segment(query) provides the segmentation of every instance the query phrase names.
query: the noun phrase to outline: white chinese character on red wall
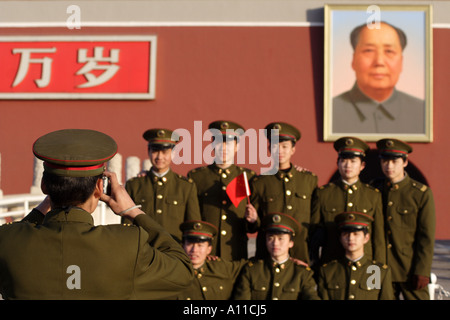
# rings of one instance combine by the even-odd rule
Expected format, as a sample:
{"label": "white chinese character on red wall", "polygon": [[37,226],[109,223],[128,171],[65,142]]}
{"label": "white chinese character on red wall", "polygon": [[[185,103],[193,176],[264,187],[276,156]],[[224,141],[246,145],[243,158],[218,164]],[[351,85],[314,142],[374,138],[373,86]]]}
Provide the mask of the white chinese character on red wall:
{"label": "white chinese character on red wall", "polygon": [[27,74],[31,63],[37,63],[42,64],[41,73],[41,78],[35,80],[36,85],[40,88],[46,87],[50,83],[51,73],[51,66],[53,59],[48,57],[38,58],[31,58],[32,53],[56,53],[56,48],[26,48],[14,49],[12,50],[13,54],[19,53],[21,54],[19,67],[14,81],[12,87],[19,85],[23,81]]}
{"label": "white chinese character on red wall", "polygon": [[[83,88],[92,87],[100,85],[108,81],[116,74],[120,67],[111,63],[119,63],[119,55],[120,49],[110,49],[110,57],[103,57],[103,47],[94,47],[94,57],[87,57],[87,49],[78,49],[78,63],[86,63],[81,69],[77,71],[76,75],[83,75],[86,79],[88,81],[78,86],[78,87]],[[103,70],[105,71],[98,76],[90,72],[94,70]],[[98,64],[98,62],[106,62],[111,64]]]}

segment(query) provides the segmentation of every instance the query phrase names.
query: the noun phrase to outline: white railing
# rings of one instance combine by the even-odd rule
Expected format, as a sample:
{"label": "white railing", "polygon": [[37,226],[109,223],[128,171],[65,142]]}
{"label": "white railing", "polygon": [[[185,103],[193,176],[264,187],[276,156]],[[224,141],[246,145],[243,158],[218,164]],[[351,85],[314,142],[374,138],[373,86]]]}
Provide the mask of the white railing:
{"label": "white railing", "polygon": [[[44,195],[23,194],[25,195],[9,196],[4,198],[0,198],[0,221],[6,218],[10,217],[14,220],[19,220],[26,215],[46,197]],[[107,205],[103,202],[100,201],[96,210],[92,215],[94,219],[95,224],[99,224],[103,225],[113,223],[120,223],[120,217],[114,215]]]}
{"label": "white railing", "polygon": [[17,217],[19,218],[24,216],[30,212],[32,207],[33,207],[40,203],[45,197],[45,195],[33,195],[25,195],[9,196],[6,198],[0,198],[0,218],[3,219],[7,217]]}

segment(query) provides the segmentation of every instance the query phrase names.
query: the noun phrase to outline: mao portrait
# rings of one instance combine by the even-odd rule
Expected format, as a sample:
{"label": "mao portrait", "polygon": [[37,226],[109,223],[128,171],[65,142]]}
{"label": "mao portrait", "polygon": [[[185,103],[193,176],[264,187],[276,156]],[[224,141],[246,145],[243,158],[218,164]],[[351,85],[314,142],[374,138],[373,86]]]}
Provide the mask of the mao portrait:
{"label": "mao portrait", "polygon": [[[331,20],[327,26],[329,32],[326,36],[326,64],[325,68],[324,135],[325,140],[334,140],[332,135],[355,134],[369,141],[373,141],[387,134],[396,136],[404,140],[413,141],[431,141],[431,101],[430,50],[429,15],[428,6],[421,6],[419,10],[401,10],[397,5],[394,9],[388,6],[358,6],[364,10],[338,10],[332,11],[334,7],[329,7],[325,17]],[[422,16],[421,20],[412,23],[417,16]],[[343,26],[335,25],[342,22]]]}

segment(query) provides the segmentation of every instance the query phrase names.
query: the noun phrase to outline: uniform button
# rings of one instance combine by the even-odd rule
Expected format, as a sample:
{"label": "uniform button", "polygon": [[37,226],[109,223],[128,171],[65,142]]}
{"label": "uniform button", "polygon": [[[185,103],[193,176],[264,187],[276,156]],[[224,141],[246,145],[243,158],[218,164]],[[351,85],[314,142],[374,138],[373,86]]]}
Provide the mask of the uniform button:
{"label": "uniform button", "polygon": [[262,287],[261,290],[264,291],[266,290],[266,287]]}
{"label": "uniform button", "polygon": [[178,203],[175,199],[173,202],[174,205],[177,205]]}
{"label": "uniform button", "polygon": [[207,287],[202,287],[202,291],[206,292],[207,291]]}
{"label": "uniform button", "polygon": [[222,290],[223,290],[223,286],[219,286],[219,289]]}
{"label": "uniform button", "polygon": [[351,300],[355,299],[355,296],[351,294],[350,296],[349,294],[349,299],[351,299]]}
{"label": "uniform button", "polygon": [[273,300],[278,300],[278,298],[276,297],[274,297]]}
{"label": "uniform button", "polygon": [[158,214],[162,214],[162,210],[161,209],[157,209],[156,212]]}
{"label": "uniform button", "polygon": [[348,190],[349,195],[350,194],[354,193],[353,192],[353,191],[350,187]]}
{"label": "uniform button", "polygon": [[289,182],[289,178],[286,177],[284,178],[285,182]]}
{"label": "uniform button", "polygon": [[367,213],[367,209],[363,209],[363,213]]}
{"label": "uniform button", "polygon": [[224,172],[222,175],[222,179],[223,177],[224,179],[228,177],[227,176]]}
{"label": "uniform button", "polygon": [[357,284],[356,283],[356,279],[355,281],[354,279],[349,282],[353,285]]}
{"label": "uniform button", "polygon": [[166,182],[167,180],[166,176],[165,178],[164,176],[162,179],[163,182]]}
{"label": "uniform button", "polygon": [[288,205],[287,208],[288,210],[292,210],[293,207],[290,205]]}
{"label": "uniform button", "polygon": [[279,287],[280,285],[280,283],[276,282],[274,284],[275,287]]}
{"label": "uniform button", "polygon": [[277,267],[275,270],[276,273],[279,273],[280,271],[279,267],[278,269]]}
{"label": "uniform button", "polygon": [[351,202],[349,202],[348,205],[348,207],[353,207],[353,203]]}
{"label": "uniform button", "polygon": [[286,195],[290,196],[291,195],[291,191],[289,190],[287,190],[286,193]]}
{"label": "uniform button", "polygon": [[355,271],[357,270],[356,266],[352,266],[352,270]]}
{"label": "uniform button", "polygon": [[222,215],[221,218],[222,220],[226,220],[227,218],[227,216],[226,215]]}
{"label": "uniform button", "polygon": [[222,190],[226,190],[227,188],[227,186],[222,186]]}
{"label": "uniform button", "polygon": [[404,213],[408,213],[408,210],[406,209],[402,212]]}
{"label": "uniform button", "polygon": [[224,199],[222,202],[223,205],[226,205],[227,203],[226,199],[225,201]]}
{"label": "uniform button", "polygon": [[163,197],[163,195],[159,194],[158,196],[157,194],[157,199],[162,199]]}
{"label": "uniform button", "polygon": [[306,195],[302,195],[302,198],[305,199],[308,197]]}
{"label": "uniform button", "polygon": [[388,221],[392,220],[392,216],[388,216],[387,219]]}
{"label": "uniform button", "polygon": [[227,233],[224,229],[223,231],[222,229],[221,234],[225,236]]}
{"label": "uniform button", "polygon": [[160,186],[164,184],[160,181],[159,181],[156,183]]}
{"label": "uniform button", "polygon": [[393,204],[392,200],[391,202],[390,200],[387,205],[390,206],[394,205]]}
{"label": "uniform button", "polygon": [[388,249],[392,248],[392,244],[388,244],[387,247]]}

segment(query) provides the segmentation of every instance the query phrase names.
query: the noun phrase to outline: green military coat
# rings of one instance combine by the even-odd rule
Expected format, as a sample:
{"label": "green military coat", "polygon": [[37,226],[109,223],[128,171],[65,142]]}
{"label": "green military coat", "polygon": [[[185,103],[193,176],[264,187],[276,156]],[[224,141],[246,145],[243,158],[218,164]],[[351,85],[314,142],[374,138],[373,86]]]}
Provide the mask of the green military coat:
{"label": "green military coat", "polygon": [[127,181],[125,187],[127,191],[136,204],[142,205],[142,210],[166,229],[177,241],[181,243],[182,233],[179,227],[182,223],[188,220],[201,220],[196,187],[194,183],[181,175],[175,173],[171,170],[162,178],[157,177],[150,169],[146,176],[133,178]]}
{"label": "green military coat", "polygon": [[319,300],[316,290],[316,284],[313,278],[313,272],[310,268],[295,263],[290,259],[280,265],[269,258],[264,260],[252,260],[245,266],[236,282],[235,289],[233,296],[234,300]]}
{"label": "green military coat", "polygon": [[415,274],[430,277],[434,249],[435,229],[435,206],[431,189],[425,185],[418,182],[406,175],[404,179],[398,183],[392,184],[385,179],[381,179],[374,182],[375,186],[380,189],[382,193],[387,241],[387,264],[392,268],[392,278],[394,282],[404,282],[408,280],[408,277]]}
{"label": "green military coat", "polygon": [[227,300],[231,298],[232,293],[235,281],[242,268],[247,262],[247,260],[242,259],[238,261],[228,261],[218,258],[218,260],[206,260],[204,264],[199,268],[194,270],[194,280],[189,288],[184,291],[177,296],[177,299],[188,300]]}
{"label": "green military coat", "polygon": [[[308,234],[311,221],[311,207],[312,195],[317,186],[318,179],[316,175],[308,171],[298,171],[293,165],[288,172],[280,171],[273,175],[260,175],[253,180],[251,189],[252,193],[250,198],[252,204],[258,212],[259,220],[256,226],[259,226],[261,220],[267,213],[285,213],[290,215],[300,223],[302,228],[299,234],[294,237],[294,246],[291,250],[291,256],[309,263],[308,242]],[[261,258],[267,255],[266,245],[263,232],[258,232],[256,257]]]}
{"label": "green military coat", "polygon": [[394,300],[393,289],[391,279],[391,272],[388,266],[371,260],[365,255],[359,260],[354,262],[345,258],[334,260],[320,267],[318,278],[318,292],[320,297],[324,300]]}
{"label": "green military coat", "polygon": [[313,197],[312,214],[314,223],[318,223],[319,227],[325,231],[322,250],[321,261],[325,263],[343,256],[344,252],[339,240],[337,227],[334,221],[335,217],[342,212],[353,211],[364,213],[373,217],[374,221],[370,227],[371,240],[365,245],[364,249],[365,255],[381,263],[386,263],[386,257],[384,224],[381,193],[375,188],[358,180],[357,182],[350,186],[346,184],[340,179],[319,188]]}
{"label": "green military coat", "polygon": [[197,187],[198,195],[202,218],[202,220],[213,224],[217,227],[219,231],[213,242],[213,249],[211,254],[218,256],[226,260],[248,259],[247,240],[248,242],[245,215],[247,200],[244,199],[236,208],[229,198],[226,192],[226,187],[233,179],[241,174],[245,171],[250,182],[255,173],[253,171],[239,166],[233,165],[226,169],[222,169],[213,164],[208,166],[194,169],[188,173],[188,177],[194,181]]}
{"label": "green military coat", "polygon": [[0,231],[0,292],[5,299],[163,299],[174,295],[188,287],[193,279],[193,271],[189,259],[179,244],[151,218],[143,214],[136,217],[134,226],[116,225],[94,226],[92,215],[79,208],[73,207],[66,210],[51,210],[45,217],[35,209],[23,221],[1,226]]}

